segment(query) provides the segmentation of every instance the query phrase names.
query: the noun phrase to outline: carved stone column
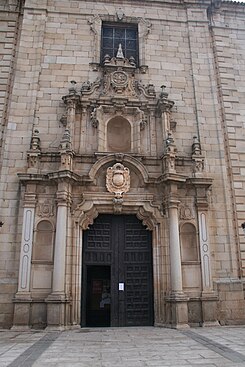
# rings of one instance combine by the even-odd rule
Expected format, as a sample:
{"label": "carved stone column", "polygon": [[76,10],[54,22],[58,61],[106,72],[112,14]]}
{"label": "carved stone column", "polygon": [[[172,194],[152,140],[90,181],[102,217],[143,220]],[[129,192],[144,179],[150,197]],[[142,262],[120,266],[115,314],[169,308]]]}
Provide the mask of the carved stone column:
{"label": "carved stone column", "polygon": [[24,205],[23,220],[21,246],[19,271],[18,290],[14,299],[14,315],[13,328],[20,327],[28,327],[30,318],[31,304],[30,281],[31,267],[31,263],[33,240],[34,221],[36,201],[36,195],[33,193],[25,192]]}
{"label": "carved stone column", "polygon": [[187,298],[183,291],[182,278],[181,259],[180,244],[179,233],[178,210],[179,201],[176,199],[177,185],[175,184],[171,184],[170,196],[168,202],[169,228],[169,240],[170,262],[171,291],[169,297],[165,300],[169,303],[170,309],[170,313],[168,322],[171,327],[178,328],[184,328],[188,327],[188,315]]}
{"label": "carved stone column", "polygon": [[57,196],[57,208],[56,231],[55,243],[54,262],[53,278],[52,287],[52,293],[47,297],[46,301],[48,305],[47,310],[47,327],[64,327],[68,321],[67,318],[67,308],[66,306],[69,301],[66,295],[65,290],[66,260],[66,253],[67,231],[67,226],[68,210],[70,203],[69,184],[65,182],[60,182],[59,184]]}

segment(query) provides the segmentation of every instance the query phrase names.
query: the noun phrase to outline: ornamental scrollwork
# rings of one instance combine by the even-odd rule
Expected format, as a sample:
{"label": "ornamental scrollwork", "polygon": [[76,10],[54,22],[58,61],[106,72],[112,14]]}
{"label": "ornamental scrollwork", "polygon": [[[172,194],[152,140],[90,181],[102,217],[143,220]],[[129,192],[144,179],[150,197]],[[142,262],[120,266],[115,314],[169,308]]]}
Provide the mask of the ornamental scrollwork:
{"label": "ornamental scrollwork", "polygon": [[115,195],[115,199],[121,199],[123,194],[124,193],[128,192],[130,188],[130,173],[129,169],[125,167],[120,163],[117,163],[107,169],[106,180],[106,184],[107,190]]}

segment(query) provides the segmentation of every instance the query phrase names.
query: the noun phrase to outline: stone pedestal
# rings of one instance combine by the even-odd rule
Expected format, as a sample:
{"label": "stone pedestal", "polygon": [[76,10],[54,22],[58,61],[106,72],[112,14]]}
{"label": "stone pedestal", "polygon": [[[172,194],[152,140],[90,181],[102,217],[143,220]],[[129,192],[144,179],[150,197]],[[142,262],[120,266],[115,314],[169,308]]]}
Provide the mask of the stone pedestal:
{"label": "stone pedestal", "polygon": [[36,200],[36,195],[32,191],[34,190],[33,187],[26,187],[23,216],[22,237],[21,242],[20,261],[19,270],[18,287],[18,291],[15,296],[14,303],[14,312],[13,329],[20,329],[28,329],[30,324],[31,318],[31,305],[32,303],[30,290],[31,268],[32,249],[33,243],[33,235],[34,223]]}
{"label": "stone pedestal", "polygon": [[184,293],[173,293],[168,297],[166,298],[167,306],[168,310],[169,308],[169,319],[166,326],[172,328],[178,329],[182,329],[189,328],[188,321],[188,307],[187,303],[188,299]]}
{"label": "stone pedestal", "polygon": [[68,313],[69,300],[67,299],[66,299],[65,295],[52,293],[46,300],[47,306],[47,329],[49,330],[56,329],[63,330],[67,325],[69,320]]}
{"label": "stone pedestal", "polygon": [[31,309],[32,303],[30,295],[26,293],[22,295],[20,293],[14,300],[14,317],[12,330],[17,330],[30,329],[30,325]]}
{"label": "stone pedestal", "polygon": [[203,292],[201,300],[202,304],[202,315],[203,321],[202,325],[203,327],[214,326],[218,326],[220,325],[217,320],[217,302],[218,298],[216,294],[214,292],[210,293],[205,293]]}

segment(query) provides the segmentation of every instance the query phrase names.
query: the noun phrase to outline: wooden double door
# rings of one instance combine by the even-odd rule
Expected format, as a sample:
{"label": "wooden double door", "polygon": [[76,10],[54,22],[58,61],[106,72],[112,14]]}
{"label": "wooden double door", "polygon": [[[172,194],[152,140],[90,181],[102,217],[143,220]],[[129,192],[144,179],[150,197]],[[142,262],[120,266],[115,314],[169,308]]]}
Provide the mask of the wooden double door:
{"label": "wooden double door", "polygon": [[153,325],[153,287],[152,264],[152,255],[151,232],[147,230],[136,216],[132,215],[103,215],[98,216],[91,227],[84,232],[83,245],[82,312],[82,326],[146,326]]}

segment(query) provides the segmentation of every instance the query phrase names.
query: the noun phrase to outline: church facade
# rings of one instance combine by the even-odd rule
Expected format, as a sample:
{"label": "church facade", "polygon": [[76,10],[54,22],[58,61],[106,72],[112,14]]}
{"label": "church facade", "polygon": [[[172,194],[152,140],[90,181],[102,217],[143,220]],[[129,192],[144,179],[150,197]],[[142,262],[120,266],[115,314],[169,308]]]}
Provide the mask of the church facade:
{"label": "church facade", "polygon": [[245,7],[242,3],[213,0],[94,1],[90,0],[5,0],[0,7],[1,136],[0,179],[0,327],[11,328],[51,328],[103,326],[161,326],[177,328],[245,323],[245,136],[244,132],[245,114]]}

